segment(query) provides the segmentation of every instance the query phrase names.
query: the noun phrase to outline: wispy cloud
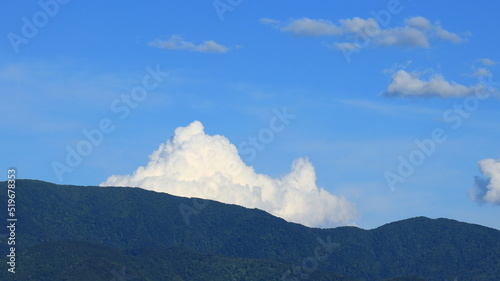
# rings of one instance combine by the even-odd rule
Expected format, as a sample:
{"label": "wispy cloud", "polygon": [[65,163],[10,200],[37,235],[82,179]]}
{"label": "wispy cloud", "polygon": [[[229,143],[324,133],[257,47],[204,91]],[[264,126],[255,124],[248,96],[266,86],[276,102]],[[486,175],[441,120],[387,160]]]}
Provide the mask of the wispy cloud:
{"label": "wispy cloud", "polygon": [[488,58],[481,58],[483,59],[479,59],[479,62],[486,66],[492,66],[498,64],[498,62],[496,62]]}
{"label": "wispy cloud", "polygon": [[183,50],[195,52],[210,53],[225,53],[229,51],[229,48],[219,44],[212,40],[205,41],[202,43],[197,45],[191,42],[184,40],[182,36],[176,35],[172,35],[168,40],[156,39],[148,43],[149,46],[170,50]]}
{"label": "wispy cloud", "polygon": [[485,90],[484,87],[480,84],[469,86],[465,86],[452,81],[447,81],[441,74],[435,74],[428,79],[425,80],[421,78],[421,73],[417,72],[413,72],[409,73],[404,70],[399,70],[391,76],[391,81],[387,88],[386,93],[387,96],[397,96],[402,97],[406,96],[423,97],[430,97],[434,96],[441,97],[461,97],[473,95],[478,92]]}
{"label": "wispy cloud", "polygon": [[261,23],[270,24],[280,29],[281,31],[293,33],[294,35],[301,36],[324,36],[341,35],[343,32],[341,28],[333,23],[327,20],[315,20],[307,18],[303,18],[294,20],[283,26],[279,21],[275,20],[267,19],[260,19]]}
{"label": "wispy cloud", "polygon": [[[430,48],[430,41],[434,39],[448,41],[454,43],[460,43],[465,40],[457,34],[447,30],[442,27],[440,22],[431,23],[428,19],[419,16],[406,19],[403,26],[399,26],[391,28],[381,28],[378,22],[373,18],[364,19],[359,17],[354,17],[350,19],[341,19],[336,23],[323,19],[313,19],[307,18],[293,19],[284,23],[278,20],[265,18],[260,20],[261,23],[269,25],[283,32],[291,33],[298,36],[345,36],[351,39],[361,38],[364,42],[366,38],[370,38],[370,45],[377,47],[391,47],[391,46],[404,48],[409,47],[426,48]],[[334,42],[331,47],[342,51],[355,49],[360,47],[359,43],[353,42]]]}
{"label": "wispy cloud", "polygon": [[406,26],[404,27],[400,27],[389,29],[384,30],[380,30],[379,35],[373,38],[373,45],[376,46],[391,47],[391,46],[403,48],[407,47],[430,48],[429,35],[424,31],[412,27]]}
{"label": "wispy cloud", "polygon": [[[81,116],[89,116],[89,112],[95,112],[106,108],[103,104],[117,93],[128,82],[123,72],[118,75],[107,73],[94,73],[82,71],[82,64],[77,65],[69,62],[62,63],[56,62],[25,61],[5,64],[0,64],[0,92],[9,96],[9,102],[0,103],[0,128],[14,128],[28,132],[43,132],[47,133],[66,132],[80,128],[86,125]],[[11,122],[12,116],[16,116],[16,123]]]}
{"label": "wispy cloud", "polygon": [[347,52],[358,49],[363,48],[359,44],[346,42],[340,42],[342,43],[336,42],[331,46],[338,50],[342,51]]}
{"label": "wispy cloud", "polygon": [[449,41],[455,43],[461,43],[463,40],[460,36],[456,34],[446,30],[442,28],[440,24],[438,23],[435,27],[435,33],[436,37],[442,40]]}
{"label": "wispy cloud", "polygon": [[473,76],[479,76],[486,77],[491,75],[491,73],[488,69],[484,68],[478,68],[478,70],[477,68],[473,74]]}
{"label": "wispy cloud", "polygon": [[371,100],[351,99],[337,99],[336,101],[343,104],[357,108],[375,112],[386,115],[402,117],[400,116],[408,116],[408,113],[419,115],[426,115],[433,116],[438,115],[441,111],[431,108],[417,107],[413,106],[401,105],[395,105],[392,103],[386,104],[386,103],[370,101]]}

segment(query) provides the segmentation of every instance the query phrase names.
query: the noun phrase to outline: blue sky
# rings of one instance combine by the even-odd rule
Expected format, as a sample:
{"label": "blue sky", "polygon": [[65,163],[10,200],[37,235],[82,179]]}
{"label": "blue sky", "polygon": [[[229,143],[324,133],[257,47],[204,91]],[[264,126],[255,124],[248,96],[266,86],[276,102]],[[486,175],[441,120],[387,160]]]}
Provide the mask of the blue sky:
{"label": "blue sky", "polygon": [[[249,137],[256,136],[268,127],[276,112],[285,109],[296,116],[252,157],[240,150],[241,159],[257,173],[278,179],[288,174],[295,158],[306,157],[314,167],[317,186],[354,204],[358,215],[351,221],[362,228],[373,228],[388,222],[415,216],[444,217],[500,228],[500,149],[500,119],[497,76],[499,68],[498,3],[493,1],[456,2],[406,1],[352,1],[340,4],[333,1],[316,1],[314,5],[303,1],[168,1],[116,2],[42,1],[35,3],[6,2],[1,12],[0,96],[1,168],[16,167],[20,178],[38,179],[63,184],[98,185],[113,175],[132,174],[138,167],[147,165],[149,155],[174,135],[174,130],[200,120],[206,135],[222,135],[237,147],[245,148]],[[109,130],[74,167],[67,164],[67,147],[74,148],[86,138],[82,131],[98,130],[104,119]],[[127,104],[122,98],[143,86],[146,78],[149,86],[145,95]],[[411,175],[397,172],[402,160],[412,158],[417,165],[411,164]],[[55,162],[69,167],[64,173],[54,171]],[[415,140],[429,144],[427,153],[416,144]],[[440,131],[440,138],[432,139],[434,130]],[[475,182],[475,175],[484,179]]]}

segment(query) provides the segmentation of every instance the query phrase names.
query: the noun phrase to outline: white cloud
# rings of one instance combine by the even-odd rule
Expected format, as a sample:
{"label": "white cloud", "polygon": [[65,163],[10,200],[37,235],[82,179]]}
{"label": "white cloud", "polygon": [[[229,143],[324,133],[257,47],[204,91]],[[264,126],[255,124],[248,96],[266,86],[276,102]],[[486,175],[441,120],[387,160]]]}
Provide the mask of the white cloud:
{"label": "white cloud", "polygon": [[447,82],[442,75],[437,74],[431,77],[427,80],[420,79],[420,74],[416,72],[409,73],[404,70],[399,70],[392,76],[391,81],[386,91],[386,95],[391,96],[404,96],[427,97],[433,96],[446,97],[461,97],[473,95],[479,91],[483,91],[484,87],[480,84],[467,87],[454,82]]}
{"label": "white cloud", "polygon": [[335,36],[339,37],[344,35],[353,40],[353,43],[343,42],[345,43],[335,42],[332,44],[337,50],[348,51],[355,49],[354,46],[367,45],[378,47],[388,47],[392,46],[404,48],[410,47],[429,48],[431,39],[439,39],[455,43],[459,43],[464,40],[458,35],[442,28],[441,24],[437,22],[433,24],[427,19],[419,16],[406,19],[404,25],[391,28],[381,29],[376,19],[372,18],[365,19],[358,17],[354,17],[350,19],[339,19],[339,25],[324,19],[312,19],[308,18],[294,19],[284,23],[277,20],[264,18],[260,20],[261,23],[268,24],[284,32],[289,32],[295,35],[306,36]]}
{"label": "white cloud", "polygon": [[492,66],[497,64],[499,62],[496,62],[488,58],[481,58],[483,59],[479,59],[480,63],[481,63],[486,66]]}
{"label": "white cloud", "polygon": [[272,178],[264,174],[257,174],[252,167],[246,165],[241,159],[235,146],[224,136],[216,135],[212,136],[205,134],[203,126],[198,120],[185,127],[180,127],[175,130],[175,135],[151,154],[149,163],[144,167],[140,167],[133,173],[129,175],[114,175],[108,178],[101,186],[136,186],[151,190],[187,197],[196,197],[215,200],[227,203],[236,204],[250,208],[259,208],[289,221],[311,226],[332,226],[340,224],[350,224],[356,217],[356,209],[353,204],[343,197],[333,195],[324,189],[316,186],[316,176],[314,168],[307,159],[299,158],[293,162],[289,173],[279,178]]}
{"label": "white cloud", "polygon": [[406,27],[382,30],[379,36],[375,37],[373,40],[376,45],[390,47],[388,46],[405,47],[415,47],[428,48],[430,47],[429,40],[429,36],[422,30],[411,27],[405,26]]}
{"label": "white cloud", "polygon": [[493,159],[487,159],[479,161],[480,170],[485,177],[475,177],[475,185],[468,192],[469,198],[474,201],[481,203],[489,203],[493,204],[500,205],[500,159],[497,160]]}
{"label": "white cloud", "polygon": [[307,18],[302,18],[300,19],[294,20],[289,23],[281,28],[282,31],[290,32],[296,35],[303,36],[327,36],[338,35],[342,34],[342,30],[337,26],[331,22],[326,20],[315,20]]}
{"label": "white cloud", "polygon": [[432,25],[429,20],[423,17],[419,16],[415,17],[413,17],[405,20],[405,23],[409,26],[420,29],[425,30],[430,30],[432,27]]}
{"label": "white cloud", "polygon": [[342,25],[344,32],[349,33],[364,33],[375,34],[379,32],[380,30],[379,26],[376,20],[372,18],[364,19],[357,17],[355,17],[351,19],[342,19],[338,21],[342,24]]}
{"label": "white cloud", "polygon": [[441,24],[437,21],[434,25],[426,18],[419,16],[406,19],[404,27],[396,27],[383,30],[378,37],[374,38],[375,43],[379,45],[386,46],[410,47],[430,48],[430,41],[435,38],[454,43],[460,43],[464,40],[458,35],[442,28]]}
{"label": "white cloud", "polygon": [[185,50],[197,52],[210,53],[224,53],[230,50],[228,48],[219,44],[212,40],[202,42],[202,44],[196,45],[194,43],[186,41],[179,35],[172,35],[168,40],[164,40],[158,39],[148,43],[148,45],[164,49],[173,50]]}

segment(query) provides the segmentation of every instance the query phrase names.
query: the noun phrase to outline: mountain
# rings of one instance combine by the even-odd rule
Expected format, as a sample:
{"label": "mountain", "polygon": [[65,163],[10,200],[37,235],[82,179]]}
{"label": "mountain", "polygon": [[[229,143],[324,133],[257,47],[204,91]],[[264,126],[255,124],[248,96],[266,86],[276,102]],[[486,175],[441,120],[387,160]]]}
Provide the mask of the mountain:
{"label": "mountain", "polygon": [[[236,258],[220,256],[220,255],[198,253],[177,247],[165,248],[145,248],[129,250],[121,250],[107,246],[78,241],[45,242],[20,253],[19,269],[15,277],[19,280],[27,281],[50,280],[92,281],[97,280],[137,280],[173,280],[177,281],[238,280],[254,281],[263,280],[280,280],[281,276],[288,270],[289,265],[280,261]],[[311,280],[327,281],[331,280],[344,281],[352,281],[353,279],[343,278],[329,272],[317,271],[310,275]],[[0,276],[3,280],[9,280],[11,273],[3,272]]]}
{"label": "mountain", "polygon": [[[129,270],[133,276],[124,277],[140,280],[384,280],[480,280],[500,280],[500,231],[482,226],[445,219],[413,218],[388,224],[372,230],[365,230],[355,227],[341,227],[330,229],[318,229],[287,222],[262,211],[213,201],[179,197],[136,188],[118,187],[67,186],[32,180],[18,180],[16,186],[16,250],[18,254],[18,272],[15,279],[6,269],[0,272],[1,280],[110,280]],[[7,202],[7,192],[0,192],[0,202]],[[3,258],[9,253],[6,245],[1,249]],[[8,214],[0,211],[0,219],[6,221]],[[1,189],[6,191],[6,182],[0,182]]]}

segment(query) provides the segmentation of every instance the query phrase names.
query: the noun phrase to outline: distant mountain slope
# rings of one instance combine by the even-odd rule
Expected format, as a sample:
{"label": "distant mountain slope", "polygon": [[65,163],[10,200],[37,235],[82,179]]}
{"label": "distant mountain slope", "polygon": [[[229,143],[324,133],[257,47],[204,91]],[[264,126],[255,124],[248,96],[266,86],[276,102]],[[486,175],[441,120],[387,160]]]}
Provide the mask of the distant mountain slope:
{"label": "distant mountain slope", "polygon": [[[341,227],[329,230],[332,240],[344,246],[333,253],[331,259],[338,260],[329,265],[330,270],[348,275],[366,278],[375,281],[377,277],[406,276],[420,276],[427,280],[474,280],[500,280],[500,231],[482,226],[459,222],[447,219],[431,219],[423,217],[418,217],[384,225],[376,229],[368,231],[350,227]],[[355,269],[348,268],[348,264],[355,265]]]}
{"label": "distant mountain slope", "polygon": [[[241,280],[245,281],[280,280],[282,276],[291,266],[285,263],[277,261],[236,258],[227,257],[211,254],[202,254],[176,247],[159,249],[151,248],[128,250],[120,250],[106,246],[83,242],[65,241],[63,242],[48,242],[30,248],[20,253],[21,257],[16,275],[16,280],[31,281],[45,280],[56,281],[63,280],[80,281],[108,281],[112,280],[117,281],[134,280],[138,281],[155,280],[199,281]],[[332,273],[321,271],[316,271],[309,276],[311,280],[326,281],[355,281],[353,279],[338,277]],[[12,274],[5,271],[0,271],[0,280],[10,280]]]}
{"label": "distant mountain slope", "polygon": [[[287,222],[263,211],[211,201],[185,198],[135,188],[62,186],[39,181],[23,180],[17,182],[18,234],[19,248],[25,250],[36,245],[57,241],[80,241],[114,248],[118,251],[139,248],[149,248],[164,249],[174,247],[181,247],[197,253],[210,253],[234,258],[275,260],[296,266],[284,280],[302,280],[300,276],[322,270],[363,280],[379,280],[399,276],[414,276],[429,280],[500,280],[500,231],[486,227],[444,219],[433,220],[421,217],[388,224],[373,230],[365,230],[354,227],[342,227],[331,229],[315,229]],[[6,202],[6,192],[0,192],[0,202]],[[6,212],[0,212],[0,219],[6,219]],[[1,182],[0,187],[6,187],[5,182]]]}

